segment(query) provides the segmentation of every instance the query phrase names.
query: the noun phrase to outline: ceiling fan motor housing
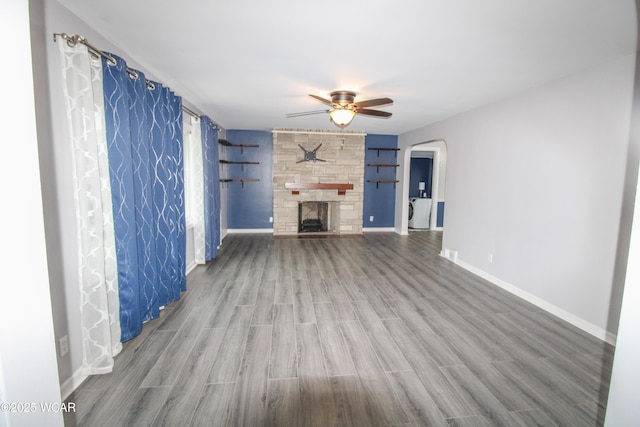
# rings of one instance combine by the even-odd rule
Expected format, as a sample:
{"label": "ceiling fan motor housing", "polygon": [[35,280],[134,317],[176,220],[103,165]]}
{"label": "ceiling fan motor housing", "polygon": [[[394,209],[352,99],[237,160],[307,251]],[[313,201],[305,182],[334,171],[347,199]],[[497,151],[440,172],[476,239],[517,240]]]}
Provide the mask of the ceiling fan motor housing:
{"label": "ceiling fan motor housing", "polygon": [[338,104],[344,107],[354,103],[356,94],[350,91],[335,91],[330,93],[331,99],[334,104]]}

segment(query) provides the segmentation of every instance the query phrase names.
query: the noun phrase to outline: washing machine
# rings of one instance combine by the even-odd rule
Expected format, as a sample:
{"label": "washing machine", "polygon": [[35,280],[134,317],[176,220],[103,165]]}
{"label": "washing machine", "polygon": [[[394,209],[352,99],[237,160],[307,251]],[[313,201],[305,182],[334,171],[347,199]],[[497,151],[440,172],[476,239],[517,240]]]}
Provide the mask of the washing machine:
{"label": "washing machine", "polygon": [[409,202],[409,210],[408,227],[411,228],[428,229],[430,224],[430,218],[432,202],[432,199],[426,198],[411,198]]}

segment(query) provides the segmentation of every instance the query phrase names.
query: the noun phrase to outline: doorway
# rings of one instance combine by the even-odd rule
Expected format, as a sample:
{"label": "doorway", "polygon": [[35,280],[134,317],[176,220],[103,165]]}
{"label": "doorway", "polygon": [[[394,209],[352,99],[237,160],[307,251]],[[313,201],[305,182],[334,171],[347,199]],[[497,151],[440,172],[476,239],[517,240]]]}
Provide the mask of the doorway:
{"label": "doorway", "polygon": [[[444,140],[437,140],[413,145],[405,154],[405,165],[409,166],[404,178],[404,188],[406,188],[408,196],[411,197],[417,193],[420,197],[428,197],[432,199],[431,208],[431,213],[429,221],[429,229],[432,230],[442,231],[444,226],[444,191],[446,164],[446,145]],[[431,177],[426,177],[423,171],[412,171],[412,167],[425,167],[429,162],[431,166]],[[411,176],[413,172],[414,177],[423,177],[424,181],[420,180],[414,183],[416,188],[412,188]]]}

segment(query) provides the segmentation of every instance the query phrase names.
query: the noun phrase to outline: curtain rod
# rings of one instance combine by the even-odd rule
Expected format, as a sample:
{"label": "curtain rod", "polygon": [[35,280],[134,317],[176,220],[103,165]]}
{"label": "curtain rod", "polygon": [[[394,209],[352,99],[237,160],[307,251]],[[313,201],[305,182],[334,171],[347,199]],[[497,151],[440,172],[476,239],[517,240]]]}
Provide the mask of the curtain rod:
{"label": "curtain rod", "polygon": [[[65,33],[54,33],[54,42],[57,42],[57,37],[64,39],[70,47],[75,47],[78,43],[85,45],[92,54],[105,58],[111,65],[116,65],[117,61],[112,57],[89,43],[85,38],[79,35],[70,36]],[[200,119],[200,115],[199,115],[188,108],[182,105],[182,110],[198,120]],[[130,68],[126,68],[126,72],[134,79],[138,79],[139,77],[138,73]],[[155,85],[149,81],[146,82],[148,88],[155,89]]]}
{"label": "curtain rod", "polygon": [[117,64],[116,60],[99,49],[90,44],[85,38],[79,35],[70,36],[65,33],[54,33],[54,42],[57,42],[57,38],[58,36],[65,40],[70,47],[75,47],[79,43],[84,45],[95,55],[101,56],[107,60],[112,66]]}
{"label": "curtain rod", "polygon": [[[58,36],[65,40],[70,47],[75,47],[78,43],[85,45],[92,54],[96,56],[102,57],[106,59],[110,65],[116,65],[117,61],[111,56],[105,53],[99,49],[92,45],[83,37],[79,35],[70,36],[65,33],[54,33],[54,42],[57,42],[57,38]],[[129,76],[135,79],[140,78],[137,72],[127,67],[126,71]],[[152,82],[148,81],[146,83],[148,88],[155,89],[155,86]]]}
{"label": "curtain rod", "polygon": [[197,120],[200,120],[200,116],[196,113],[191,110],[187,107],[183,105],[182,108],[183,111],[190,115]]}

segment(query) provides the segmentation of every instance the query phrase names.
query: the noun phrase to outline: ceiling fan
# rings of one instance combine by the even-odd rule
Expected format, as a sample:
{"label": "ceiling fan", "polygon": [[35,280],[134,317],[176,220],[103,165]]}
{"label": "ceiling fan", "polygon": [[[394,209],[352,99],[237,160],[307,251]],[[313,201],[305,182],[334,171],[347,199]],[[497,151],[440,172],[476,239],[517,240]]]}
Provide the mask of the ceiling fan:
{"label": "ceiling fan", "polygon": [[331,109],[287,114],[287,118],[316,114],[329,113],[331,121],[339,127],[343,128],[349,124],[356,114],[381,118],[387,118],[391,116],[391,113],[384,111],[370,109],[366,107],[389,105],[393,104],[393,100],[389,98],[380,98],[355,102],[355,92],[349,91],[335,91],[330,93],[331,100],[326,99],[316,95],[310,94],[311,97],[331,107]]}

